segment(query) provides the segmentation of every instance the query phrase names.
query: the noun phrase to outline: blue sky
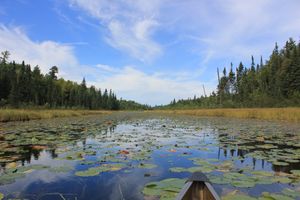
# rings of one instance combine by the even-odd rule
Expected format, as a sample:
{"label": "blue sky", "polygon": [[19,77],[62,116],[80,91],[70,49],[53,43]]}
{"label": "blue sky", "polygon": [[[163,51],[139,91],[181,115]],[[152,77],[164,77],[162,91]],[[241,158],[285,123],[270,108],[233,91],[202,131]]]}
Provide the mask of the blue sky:
{"label": "blue sky", "polygon": [[289,37],[293,37],[297,42],[300,38],[300,0],[217,0],[213,1],[205,0],[101,0],[0,0],[0,51],[9,50],[11,54],[11,60],[20,61],[24,60],[34,66],[38,64],[45,74],[51,66],[56,65],[60,68],[59,76],[80,82],[84,76],[89,84],[102,88],[112,88],[119,97],[153,105],[169,103],[173,98],[184,98],[203,95],[202,87],[204,83],[208,94],[214,90],[217,84],[216,69],[230,66],[231,61],[235,67],[241,60],[246,65],[250,64],[252,54],[258,62],[261,57],[267,59],[274,47],[276,41],[281,47]]}

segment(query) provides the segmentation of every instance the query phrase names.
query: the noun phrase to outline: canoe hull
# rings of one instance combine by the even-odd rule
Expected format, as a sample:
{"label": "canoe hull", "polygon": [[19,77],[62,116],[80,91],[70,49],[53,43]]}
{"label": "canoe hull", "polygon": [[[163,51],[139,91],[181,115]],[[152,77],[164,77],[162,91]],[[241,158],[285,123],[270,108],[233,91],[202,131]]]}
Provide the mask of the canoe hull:
{"label": "canoe hull", "polygon": [[208,181],[207,177],[203,174],[198,172],[196,174],[194,173],[184,186],[179,194],[176,199],[177,200],[220,200],[220,198],[212,186]]}

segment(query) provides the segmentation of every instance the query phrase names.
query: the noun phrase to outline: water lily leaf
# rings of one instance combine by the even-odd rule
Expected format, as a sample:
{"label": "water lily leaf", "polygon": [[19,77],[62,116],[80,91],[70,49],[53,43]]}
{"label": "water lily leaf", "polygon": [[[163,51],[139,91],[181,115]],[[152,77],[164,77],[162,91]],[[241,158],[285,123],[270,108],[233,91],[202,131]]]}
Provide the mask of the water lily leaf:
{"label": "water lily leaf", "polygon": [[58,173],[63,173],[71,171],[75,168],[71,166],[60,166],[58,167],[52,167],[48,170],[51,172]]}
{"label": "water lily leaf", "polygon": [[185,182],[185,180],[184,179],[172,178],[168,178],[170,179],[165,179],[161,181],[157,182],[151,182],[145,185],[143,192],[144,195],[153,196],[159,196],[161,200],[162,199],[174,199],[181,189]]}
{"label": "water lily leaf", "polygon": [[162,191],[156,188],[149,187],[145,187],[143,190],[143,194],[145,195],[152,196],[160,196],[161,192]]}
{"label": "water lily leaf", "polygon": [[218,169],[223,171],[227,171],[233,168],[234,164],[232,161],[228,160],[226,161],[225,161],[216,167],[218,168]]}
{"label": "water lily leaf", "polygon": [[262,145],[256,145],[256,147],[265,149],[269,149],[278,148],[277,146],[270,144],[266,144]]}
{"label": "water lily leaf", "polygon": [[74,174],[77,176],[84,177],[96,176],[99,175],[100,172],[96,170],[86,170],[84,171],[78,171]]}
{"label": "water lily leaf", "polygon": [[178,167],[173,167],[169,169],[171,172],[183,172],[187,170],[186,168]]}
{"label": "water lily leaf", "polygon": [[295,159],[288,159],[284,161],[287,161],[285,162],[292,163],[299,163],[300,161]]}
{"label": "water lily leaf", "polygon": [[143,168],[150,169],[155,168],[158,166],[154,164],[144,163],[140,163],[138,166],[138,168]]}
{"label": "water lily leaf", "polygon": [[288,184],[286,183],[290,183],[293,181],[287,177],[275,177],[273,178],[274,182],[283,183]]}
{"label": "water lily leaf", "polygon": [[213,183],[218,184],[228,184],[231,182],[227,179],[222,178],[224,177],[218,176],[209,176],[209,180]]}
{"label": "water lily leaf", "polygon": [[211,158],[210,158],[206,160],[209,162],[213,162],[213,163],[221,161],[219,159]]}
{"label": "water lily leaf", "polygon": [[255,198],[250,196],[239,194],[229,194],[224,196],[223,195],[222,200],[258,200]]}
{"label": "water lily leaf", "polygon": [[271,183],[277,182],[273,179],[268,177],[258,176],[253,177],[255,178],[255,182],[258,184],[273,184]]}
{"label": "water lily leaf", "polygon": [[261,176],[270,177],[274,176],[274,173],[273,172],[263,171],[252,171],[251,174]]}
{"label": "water lily leaf", "polygon": [[300,170],[291,170],[290,172],[294,175],[300,177]]}
{"label": "water lily leaf", "polygon": [[281,166],[287,166],[290,164],[285,162],[279,161],[275,161],[271,163],[274,165]]}
{"label": "water lily leaf", "polygon": [[177,192],[171,191],[162,191],[161,193],[160,200],[174,200],[178,194],[179,192],[178,190]]}
{"label": "water lily leaf", "polygon": [[124,166],[124,164],[120,164],[120,163],[118,164],[104,164],[100,166],[96,167],[89,168],[88,170],[80,171],[75,172],[75,175],[78,176],[85,177],[96,176],[100,174],[101,172],[116,171],[121,170]]}
{"label": "water lily leaf", "polygon": [[295,198],[300,197],[300,191],[296,191],[289,188],[285,188],[282,192],[284,194],[293,198]]}
{"label": "water lily leaf", "polygon": [[245,177],[245,175],[240,173],[234,172],[228,172],[227,174],[226,172],[223,176],[224,178],[233,180],[234,179],[240,179]]}
{"label": "water lily leaf", "polygon": [[255,186],[255,182],[253,180],[252,182],[248,180],[249,181],[241,180],[236,180],[234,181],[230,184],[236,187],[244,188],[248,188],[253,187]]}
{"label": "water lily leaf", "polygon": [[263,192],[262,194],[262,198],[269,198],[273,200],[293,200],[293,198],[291,198],[291,197],[279,194],[270,193],[266,192]]}
{"label": "water lily leaf", "polygon": [[23,173],[12,173],[14,174],[10,173],[12,174],[5,174],[0,176],[0,185],[7,184],[9,184],[15,182],[16,179],[25,177],[25,174]]}

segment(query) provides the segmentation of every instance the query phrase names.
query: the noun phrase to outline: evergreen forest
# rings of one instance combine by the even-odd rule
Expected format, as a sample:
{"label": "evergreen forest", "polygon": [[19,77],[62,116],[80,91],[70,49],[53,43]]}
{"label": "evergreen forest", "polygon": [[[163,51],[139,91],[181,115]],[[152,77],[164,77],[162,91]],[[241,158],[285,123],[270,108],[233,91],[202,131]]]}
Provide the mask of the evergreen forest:
{"label": "evergreen forest", "polygon": [[260,59],[257,63],[252,55],[251,60],[251,66],[245,66],[241,61],[238,66],[234,66],[231,62],[229,69],[224,67],[221,73],[217,68],[218,84],[216,91],[207,96],[196,97],[188,99],[174,100],[168,105],[160,107],[158,108],[191,108],[196,107],[211,108],[226,107],[224,108],[247,107],[275,107],[300,106],[300,42],[296,42],[291,37],[285,44],[283,48],[279,50],[277,42],[273,51],[268,60],[264,61],[262,57]]}

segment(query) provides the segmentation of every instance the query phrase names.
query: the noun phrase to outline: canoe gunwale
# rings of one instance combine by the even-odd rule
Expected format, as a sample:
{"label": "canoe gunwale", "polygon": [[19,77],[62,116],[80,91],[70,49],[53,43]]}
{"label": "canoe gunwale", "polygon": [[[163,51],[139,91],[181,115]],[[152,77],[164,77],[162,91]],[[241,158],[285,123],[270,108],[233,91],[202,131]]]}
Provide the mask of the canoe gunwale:
{"label": "canoe gunwale", "polygon": [[[181,200],[189,198],[191,198],[191,192],[196,190],[197,191],[202,191],[201,195],[199,198],[202,200],[206,200],[205,198],[217,200],[221,200],[219,196],[214,189],[206,176],[206,175],[200,172],[196,172],[192,174],[192,175],[187,181],[183,187],[180,192],[177,196],[176,200]],[[208,192],[209,196],[203,196],[203,193],[204,191]],[[200,189],[199,187],[200,185]]]}

